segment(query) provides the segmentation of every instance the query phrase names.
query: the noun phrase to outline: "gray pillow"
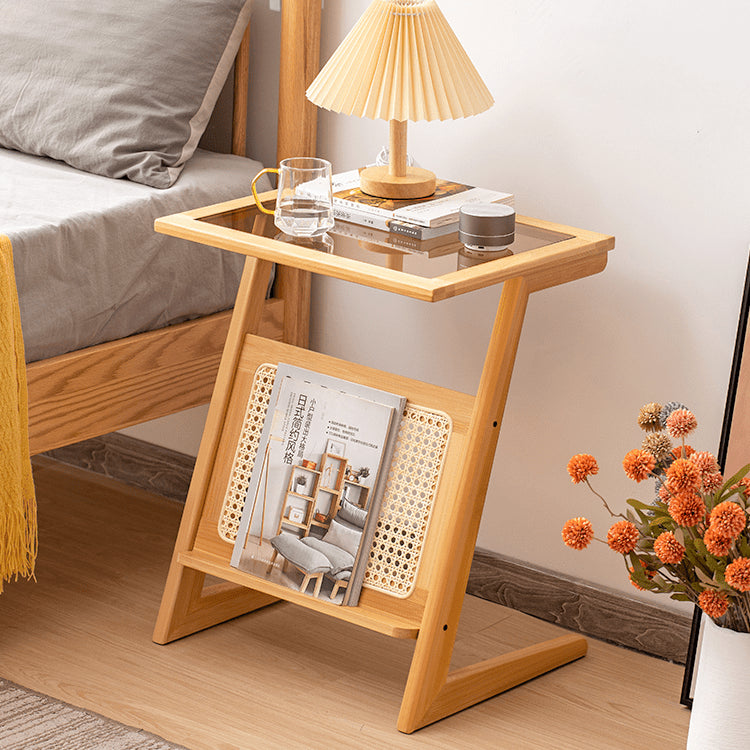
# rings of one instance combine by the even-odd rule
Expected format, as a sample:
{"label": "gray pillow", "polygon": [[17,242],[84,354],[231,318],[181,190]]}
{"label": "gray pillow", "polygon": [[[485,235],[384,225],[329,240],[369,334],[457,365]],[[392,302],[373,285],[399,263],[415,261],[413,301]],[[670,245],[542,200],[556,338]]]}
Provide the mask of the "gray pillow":
{"label": "gray pillow", "polygon": [[361,539],[362,533],[353,529],[348,528],[334,519],[331,522],[328,532],[323,536],[323,541],[341,548],[356,558]]}
{"label": "gray pillow", "polygon": [[364,528],[365,523],[367,519],[367,510],[355,505],[344,498],[336,515],[337,518],[343,520],[360,528]]}
{"label": "gray pillow", "polygon": [[110,177],[124,177],[159,189],[172,185],[198,144],[231,66],[249,18],[252,0],[11,0],[0,0],[0,146],[61,160],[78,169]]}
{"label": "gray pillow", "polygon": [[315,537],[303,537],[300,541],[304,544],[322,553],[329,560],[331,567],[329,574],[336,575],[347,570],[351,571],[354,561],[354,556],[345,550],[337,546]]}

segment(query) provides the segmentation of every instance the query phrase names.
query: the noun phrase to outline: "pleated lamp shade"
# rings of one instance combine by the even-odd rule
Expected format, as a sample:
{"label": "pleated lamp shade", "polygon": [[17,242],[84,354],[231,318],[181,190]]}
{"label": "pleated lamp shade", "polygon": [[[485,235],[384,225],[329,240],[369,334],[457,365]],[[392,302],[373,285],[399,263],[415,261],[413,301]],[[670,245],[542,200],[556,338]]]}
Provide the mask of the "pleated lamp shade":
{"label": "pleated lamp shade", "polygon": [[435,187],[435,176],[426,170],[406,167],[406,121],[457,119],[483,112],[493,104],[492,96],[434,0],[374,0],[334,53],[307,90],[307,97],[318,106],[340,113],[375,119],[387,119],[391,124],[389,166],[361,171],[362,189],[369,193],[391,198],[415,198],[431,194]]}

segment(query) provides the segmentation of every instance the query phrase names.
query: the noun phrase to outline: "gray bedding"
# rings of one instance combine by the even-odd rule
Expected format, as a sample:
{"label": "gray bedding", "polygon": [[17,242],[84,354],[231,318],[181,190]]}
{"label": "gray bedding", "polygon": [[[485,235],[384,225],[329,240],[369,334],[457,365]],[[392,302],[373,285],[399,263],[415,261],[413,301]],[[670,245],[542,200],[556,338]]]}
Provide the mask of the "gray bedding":
{"label": "gray bedding", "polygon": [[125,180],[90,174],[49,159],[0,148],[0,232],[11,237],[27,361],[34,361],[232,307],[244,259],[238,255],[154,233],[153,218],[249,194],[250,182],[261,166],[256,162],[240,157],[198,150],[171,189],[157,189]]}

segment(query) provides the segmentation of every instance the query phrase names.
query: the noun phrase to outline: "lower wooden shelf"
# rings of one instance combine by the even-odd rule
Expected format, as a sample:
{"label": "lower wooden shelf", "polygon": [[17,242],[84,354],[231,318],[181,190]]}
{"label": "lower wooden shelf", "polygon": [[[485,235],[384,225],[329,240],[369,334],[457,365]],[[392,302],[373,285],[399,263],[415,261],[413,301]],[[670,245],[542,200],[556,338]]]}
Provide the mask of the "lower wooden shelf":
{"label": "lower wooden shelf", "polygon": [[416,639],[419,633],[419,620],[396,615],[379,607],[370,606],[364,601],[353,607],[336,605],[252,575],[227,565],[226,561],[218,557],[197,551],[180,553],[178,561],[181,565],[263,593],[290,602],[398,639]]}

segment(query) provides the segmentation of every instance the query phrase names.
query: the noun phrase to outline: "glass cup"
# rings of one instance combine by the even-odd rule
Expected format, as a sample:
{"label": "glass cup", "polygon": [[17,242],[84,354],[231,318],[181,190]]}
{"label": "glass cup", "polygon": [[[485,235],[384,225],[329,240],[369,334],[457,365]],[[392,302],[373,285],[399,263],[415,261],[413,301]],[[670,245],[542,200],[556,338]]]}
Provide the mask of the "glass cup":
{"label": "glass cup", "polygon": [[[261,212],[274,215],[274,223],[280,231],[290,236],[307,237],[323,234],[334,226],[332,190],[332,168],[330,162],[319,158],[309,157],[293,157],[281,161],[278,168],[267,168],[258,173],[252,181],[252,191],[256,203]],[[275,212],[268,210],[260,202],[256,188],[257,181],[264,174],[272,172],[278,174],[278,186]]]}

